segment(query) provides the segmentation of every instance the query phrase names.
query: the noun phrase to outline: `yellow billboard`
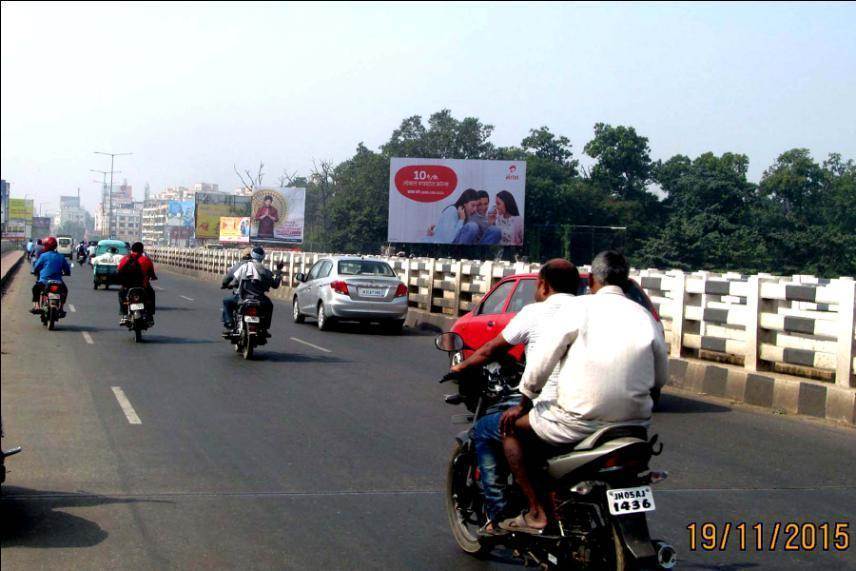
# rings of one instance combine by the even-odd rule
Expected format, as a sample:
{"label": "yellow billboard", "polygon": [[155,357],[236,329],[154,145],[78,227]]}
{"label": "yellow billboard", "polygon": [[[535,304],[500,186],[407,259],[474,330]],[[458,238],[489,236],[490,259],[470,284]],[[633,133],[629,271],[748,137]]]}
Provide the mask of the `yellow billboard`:
{"label": "yellow billboard", "polygon": [[33,200],[14,198],[9,198],[8,220],[19,220],[30,221],[33,217]]}
{"label": "yellow billboard", "polygon": [[221,242],[236,243],[249,243],[250,225],[250,217],[220,217],[219,222],[219,239]]}
{"label": "yellow billboard", "polygon": [[195,234],[197,239],[217,239],[219,235],[220,219],[224,217],[245,217],[251,215],[251,197],[227,195],[216,193],[197,193],[195,197]]}

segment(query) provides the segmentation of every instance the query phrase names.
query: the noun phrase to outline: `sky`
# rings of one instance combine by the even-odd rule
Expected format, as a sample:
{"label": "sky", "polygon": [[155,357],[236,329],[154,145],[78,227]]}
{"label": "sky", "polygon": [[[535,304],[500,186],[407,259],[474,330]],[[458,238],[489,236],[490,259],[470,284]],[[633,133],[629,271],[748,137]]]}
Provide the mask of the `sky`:
{"label": "sky", "polygon": [[2,3],[0,58],[0,172],[16,197],[28,196],[46,211],[58,210],[59,195],[80,192],[85,206],[93,211],[100,193],[101,176],[89,170],[109,170],[109,158],[92,152],[133,152],[116,160],[117,180],[127,178],[139,199],[146,181],[155,193],[171,186],[213,181],[226,191],[241,185],[232,167],[255,169],[263,160],[267,182],[274,183],[283,170],[307,175],[314,159],[341,161],[350,157],[360,141],[376,150],[405,117],[450,109],[455,117],[475,116],[495,127],[493,143],[516,146],[531,128],[545,126],[570,139],[582,164],[590,164],[582,150],[596,122],[629,125],[648,138],[655,161],[680,153],[693,157],[708,151],[746,153],[750,159],[750,178],[756,181],[782,151],[806,146],[819,161],[832,151],[856,160],[856,3],[672,4],[566,3],[264,4],[248,2],[215,4]]}

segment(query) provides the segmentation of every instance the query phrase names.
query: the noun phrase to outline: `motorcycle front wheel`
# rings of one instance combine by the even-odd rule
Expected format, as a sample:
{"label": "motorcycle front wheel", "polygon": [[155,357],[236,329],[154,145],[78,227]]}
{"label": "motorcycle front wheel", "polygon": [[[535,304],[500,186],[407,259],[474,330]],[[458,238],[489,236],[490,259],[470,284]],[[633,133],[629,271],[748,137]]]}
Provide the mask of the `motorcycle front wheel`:
{"label": "motorcycle front wheel", "polygon": [[467,489],[468,470],[469,466],[464,455],[465,451],[460,443],[457,443],[452,452],[448,465],[446,481],[445,506],[451,531],[456,542],[463,551],[474,556],[483,556],[491,551],[491,546],[484,543],[477,530],[486,522],[477,523],[472,521],[474,513],[466,513],[459,505],[472,494],[479,493],[477,489]]}

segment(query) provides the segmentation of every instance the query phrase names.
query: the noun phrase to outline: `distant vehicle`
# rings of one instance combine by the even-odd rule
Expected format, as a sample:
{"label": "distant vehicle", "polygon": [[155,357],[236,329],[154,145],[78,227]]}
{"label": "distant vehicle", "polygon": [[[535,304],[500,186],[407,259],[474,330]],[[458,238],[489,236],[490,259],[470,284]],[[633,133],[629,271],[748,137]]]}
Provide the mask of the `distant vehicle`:
{"label": "distant vehicle", "polygon": [[315,317],[319,330],[329,330],[338,320],[349,320],[365,322],[381,322],[389,332],[400,332],[403,327],[408,309],[407,287],[398,278],[387,262],[368,258],[339,256],[320,259],[306,275],[299,273],[294,277],[298,283],[293,298],[293,321],[301,324],[307,316]]}
{"label": "distant vehicle", "polygon": [[[97,245],[94,259],[92,260],[93,270],[93,289],[97,289],[99,285],[103,285],[105,289],[109,289],[109,285],[119,283],[117,274],[118,264],[122,257],[129,253],[129,249],[125,242],[116,240],[100,240]],[[115,248],[116,252],[114,255],[110,253],[110,248]]]}
{"label": "distant vehicle", "polygon": [[72,258],[74,251],[74,241],[72,237],[68,236],[57,236],[57,253],[61,254],[70,259]]}

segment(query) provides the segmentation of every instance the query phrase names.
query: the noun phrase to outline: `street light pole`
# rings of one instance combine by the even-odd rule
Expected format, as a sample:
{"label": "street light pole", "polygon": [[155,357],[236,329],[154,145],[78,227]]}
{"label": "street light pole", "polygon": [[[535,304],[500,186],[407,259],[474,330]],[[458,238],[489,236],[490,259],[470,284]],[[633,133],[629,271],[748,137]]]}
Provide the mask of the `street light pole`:
{"label": "street light pole", "polygon": [[112,153],[95,151],[94,154],[107,155],[111,157],[110,180],[110,185],[108,201],[108,222],[110,237],[111,239],[113,236],[113,227],[112,204],[112,197],[114,160],[116,156],[126,156],[134,154],[132,153]]}

